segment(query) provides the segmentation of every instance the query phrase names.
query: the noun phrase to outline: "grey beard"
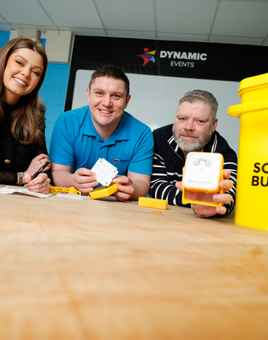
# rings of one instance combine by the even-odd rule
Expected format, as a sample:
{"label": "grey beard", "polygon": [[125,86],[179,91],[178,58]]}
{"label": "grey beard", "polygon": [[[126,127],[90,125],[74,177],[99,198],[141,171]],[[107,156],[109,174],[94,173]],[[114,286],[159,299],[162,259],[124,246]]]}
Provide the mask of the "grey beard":
{"label": "grey beard", "polygon": [[199,139],[199,141],[192,143],[186,142],[180,137],[176,138],[175,134],[174,137],[177,144],[181,149],[184,153],[186,153],[194,151],[202,151],[202,150],[209,142],[211,138],[213,131],[211,133]]}
{"label": "grey beard", "polygon": [[205,144],[199,141],[194,143],[190,143],[183,141],[183,139],[181,137],[177,138],[175,136],[175,140],[180,149],[185,152],[200,151],[205,145]]}

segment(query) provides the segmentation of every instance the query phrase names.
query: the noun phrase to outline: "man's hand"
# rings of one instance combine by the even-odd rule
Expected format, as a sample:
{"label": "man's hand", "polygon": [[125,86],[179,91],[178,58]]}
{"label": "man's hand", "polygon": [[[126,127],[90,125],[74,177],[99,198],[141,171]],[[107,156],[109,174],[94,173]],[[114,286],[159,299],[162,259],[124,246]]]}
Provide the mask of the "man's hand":
{"label": "man's hand", "polygon": [[132,199],[135,190],[134,188],[132,180],[129,177],[125,176],[117,176],[113,181],[113,183],[116,183],[118,187],[118,191],[113,195],[120,201],[127,201]]}
{"label": "man's hand", "polygon": [[61,164],[52,163],[52,174],[55,185],[65,187],[70,187],[72,186],[83,193],[88,193],[93,190],[97,184],[96,177],[96,173],[86,168],[81,168],[77,169],[73,174],[70,166],[61,165]]}
{"label": "man's hand", "polygon": [[76,170],[72,175],[73,186],[77,189],[83,193],[88,193],[93,190],[96,185],[97,185],[96,176],[95,172],[92,171],[86,168],[80,168]]}
{"label": "man's hand", "polygon": [[[224,170],[224,179],[220,181],[219,185],[223,193],[215,194],[211,194],[196,192],[187,193],[187,196],[191,199],[196,199],[200,201],[209,201],[216,202],[224,204],[230,204],[233,200],[232,196],[226,192],[230,190],[233,186],[233,182],[229,179],[230,175],[230,171]],[[210,217],[214,216],[218,214],[223,216],[227,211],[226,207],[222,206],[213,207],[209,206],[202,205],[192,204],[192,208],[196,215],[200,217]],[[181,182],[176,182],[176,187],[182,191],[182,187]]]}

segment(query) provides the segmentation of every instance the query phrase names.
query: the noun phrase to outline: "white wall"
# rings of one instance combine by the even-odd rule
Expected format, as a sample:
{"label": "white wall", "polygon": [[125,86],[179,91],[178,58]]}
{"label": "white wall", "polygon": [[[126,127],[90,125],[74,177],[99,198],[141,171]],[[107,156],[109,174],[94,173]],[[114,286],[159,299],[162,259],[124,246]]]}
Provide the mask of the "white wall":
{"label": "white wall", "polygon": [[[128,106],[127,111],[133,114],[134,116],[148,124],[153,129],[171,123],[174,121],[178,100],[186,91],[194,89],[203,89],[212,92],[216,97],[219,103],[218,116],[219,123],[218,130],[222,135],[224,135],[232,147],[236,150],[238,149],[239,133],[239,120],[231,117],[227,115],[227,110],[228,106],[239,103],[240,99],[237,93],[239,82],[209,80],[158,76],[139,74],[127,74],[130,81],[130,92],[132,96],[131,100]],[[92,71],[86,70],[78,70],[76,74],[72,109],[87,104],[86,91]]]}
{"label": "white wall", "polygon": [[[41,38],[46,39],[46,50],[49,62],[53,62],[68,63],[69,59],[71,41],[72,35],[70,31],[63,31],[57,30],[59,31],[46,31],[44,34],[42,31]],[[33,29],[24,29],[26,28],[15,31],[11,31],[10,39],[20,36],[31,38],[35,40],[37,37],[37,31]]]}

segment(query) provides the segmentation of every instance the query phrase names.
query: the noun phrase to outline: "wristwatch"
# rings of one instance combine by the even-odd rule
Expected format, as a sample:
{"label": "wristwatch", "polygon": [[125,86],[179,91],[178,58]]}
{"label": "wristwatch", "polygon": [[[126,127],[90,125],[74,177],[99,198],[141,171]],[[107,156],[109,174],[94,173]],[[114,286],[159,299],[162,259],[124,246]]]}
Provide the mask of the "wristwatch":
{"label": "wristwatch", "polygon": [[24,176],[24,172],[18,172],[17,175],[17,185],[23,186],[22,185],[24,184],[23,180]]}

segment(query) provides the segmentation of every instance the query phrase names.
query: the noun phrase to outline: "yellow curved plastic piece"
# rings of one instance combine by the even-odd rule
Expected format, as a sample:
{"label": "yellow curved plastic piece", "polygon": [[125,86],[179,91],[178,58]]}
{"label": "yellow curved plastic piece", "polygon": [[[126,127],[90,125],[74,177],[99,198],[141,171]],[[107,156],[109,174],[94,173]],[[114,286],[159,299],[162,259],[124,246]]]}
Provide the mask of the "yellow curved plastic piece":
{"label": "yellow curved plastic piece", "polygon": [[110,196],[116,192],[117,190],[118,192],[118,188],[116,184],[113,184],[108,187],[95,189],[95,190],[89,193],[89,196],[93,199],[99,199],[104,198]]}

